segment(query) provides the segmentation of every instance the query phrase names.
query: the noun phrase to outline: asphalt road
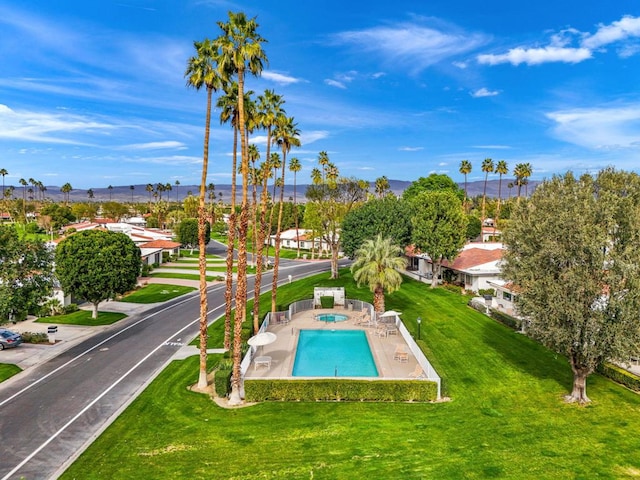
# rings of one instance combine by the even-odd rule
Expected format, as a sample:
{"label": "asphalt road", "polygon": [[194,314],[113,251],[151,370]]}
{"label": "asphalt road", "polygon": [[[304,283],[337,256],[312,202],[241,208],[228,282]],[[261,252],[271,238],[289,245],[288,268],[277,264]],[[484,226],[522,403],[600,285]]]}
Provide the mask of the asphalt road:
{"label": "asphalt road", "polygon": [[[0,480],[19,479],[31,480],[57,478],[77,455],[82,452],[161,371],[183,345],[187,344],[198,334],[199,312],[199,300],[196,293],[166,303],[142,314],[131,316],[100,332],[51,360],[28,369],[13,380],[0,385]],[[282,261],[279,275],[281,284],[287,282],[290,274],[294,279],[329,270],[329,262],[305,263]],[[208,290],[209,319],[214,320],[224,313],[224,285],[216,285]],[[264,292],[270,288],[272,276],[270,271],[263,276]],[[253,282],[250,278],[249,289],[253,293]]]}

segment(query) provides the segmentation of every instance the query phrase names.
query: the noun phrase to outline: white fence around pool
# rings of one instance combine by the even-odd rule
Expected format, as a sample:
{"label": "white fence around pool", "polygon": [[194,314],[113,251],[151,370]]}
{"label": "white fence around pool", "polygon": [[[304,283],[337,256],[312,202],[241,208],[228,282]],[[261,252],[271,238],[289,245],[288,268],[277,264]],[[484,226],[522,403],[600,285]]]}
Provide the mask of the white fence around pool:
{"label": "white fence around pool", "polygon": [[[437,399],[441,400],[441,379],[412,336],[400,318],[396,314],[395,319],[395,324],[408,347],[425,374],[425,380],[432,381],[437,384]],[[287,311],[275,312],[276,317],[282,320],[282,315],[289,322],[294,315],[300,312],[314,309],[314,299],[309,299],[292,303],[289,307]],[[373,306],[369,303],[353,299],[345,299],[345,305],[349,310],[360,311],[367,308],[373,314]],[[241,364],[241,369],[242,381],[257,351],[257,347],[250,346]],[[272,313],[268,312],[260,328],[258,333],[266,332],[270,323]]]}

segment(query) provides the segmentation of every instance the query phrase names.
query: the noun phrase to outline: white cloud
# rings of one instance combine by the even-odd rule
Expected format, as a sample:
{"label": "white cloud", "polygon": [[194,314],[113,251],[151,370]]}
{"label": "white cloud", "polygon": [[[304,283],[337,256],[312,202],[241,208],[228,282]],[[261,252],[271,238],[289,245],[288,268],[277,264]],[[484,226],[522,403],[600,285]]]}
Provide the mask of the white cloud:
{"label": "white cloud", "polygon": [[343,83],[336,80],[330,79],[325,79],[324,82],[327,85],[342,89],[346,89],[346,85]]}
{"label": "white cloud", "polygon": [[402,23],[386,26],[375,27],[368,29],[342,32],[336,36],[335,43],[351,45],[357,48],[359,54],[364,52],[370,55],[381,56],[384,61],[393,65],[401,65],[414,73],[418,73],[428,67],[446,59],[472,51],[487,42],[487,37],[480,34],[468,33],[453,25],[446,25],[442,22],[435,19],[428,19],[429,23],[438,25],[432,26],[424,25],[426,18],[420,22],[412,23]]}
{"label": "white cloud", "polygon": [[499,95],[500,91],[491,91],[484,87],[470,93],[471,96],[475,98],[488,97],[495,96]]}
{"label": "white cloud", "polygon": [[404,146],[406,147],[401,147],[397,150],[411,152],[420,151],[424,149],[424,147],[412,147]]}
{"label": "white cloud", "polygon": [[478,62],[482,64],[495,65],[505,63],[510,63],[515,66],[525,63],[528,65],[537,65],[550,62],[575,63],[579,63],[592,57],[592,51],[586,48],[574,48],[547,46],[540,48],[525,48],[519,47],[511,49],[506,54],[482,54],[477,57]]}
{"label": "white cloud", "polygon": [[166,156],[142,157],[138,157],[126,159],[126,161],[131,162],[135,162],[157,164],[180,166],[180,165],[201,164],[202,162],[202,157],[184,156],[180,156],[177,155],[173,156]]}
{"label": "white cloud", "polygon": [[640,104],[628,104],[611,106],[565,110],[560,110],[547,113],[546,117],[554,122],[553,133],[559,138],[567,142],[593,149],[601,150],[636,149],[640,148]]}
{"label": "white cloud", "polygon": [[608,25],[604,25],[600,24],[598,29],[595,34],[588,36],[583,40],[582,45],[587,48],[594,49],[632,37],[640,37],[640,17],[624,16],[619,21],[615,21]]}
{"label": "white cloud", "polygon": [[133,144],[127,145],[120,147],[120,149],[129,150],[145,150],[168,149],[177,149],[182,150],[187,148],[184,143],[175,141],[165,141],[161,142],[152,142]]}
{"label": "white cloud", "polygon": [[263,71],[261,76],[266,79],[282,85],[294,84],[303,81],[297,78],[282,74],[274,72],[267,71]]}
{"label": "white cloud", "polygon": [[467,62],[455,61],[451,63],[453,64],[452,65],[460,69],[466,69],[468,66]]}
{"label": "white cloud", "polygon": [[319,130],[315,131],[305,131],[301,132],[300,138],[302,145],[307,145],[315,142],[329,137],[329,132],[324,130]]}
{"label": "white cloud", "polygon": [[0,104],[0,138],[27,141],[82,145],[87,143],[69,137],[70,134],[104,132],[116,129],[114,125],[96,121],[84,116],[77,115],[40,113],[27,111],[14,111],[7,106]]}

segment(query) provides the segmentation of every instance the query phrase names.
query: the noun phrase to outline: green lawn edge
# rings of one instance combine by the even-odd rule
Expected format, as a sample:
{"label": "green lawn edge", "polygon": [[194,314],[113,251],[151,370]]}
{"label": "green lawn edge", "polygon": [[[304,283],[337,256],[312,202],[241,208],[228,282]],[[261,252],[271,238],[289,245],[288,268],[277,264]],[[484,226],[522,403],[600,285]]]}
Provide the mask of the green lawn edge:
{"label": "green lawn edge", "polygon": [[149,284],[133,292],[126,295],[117,301],[127,303],[146,304],[164,302],[191,292],[197,289],[195,287],[163,284]]}
{"label": "green lawn edge", "polygon": [[103,312],[99,311],[96,319],[91,318],[92,312],[88,310],[81,310],[69,314],[38,318],[36,322],[41,323],[64,324],[86,326],[95,326],[110,325],[128,316],[126,314],[117,312]]}

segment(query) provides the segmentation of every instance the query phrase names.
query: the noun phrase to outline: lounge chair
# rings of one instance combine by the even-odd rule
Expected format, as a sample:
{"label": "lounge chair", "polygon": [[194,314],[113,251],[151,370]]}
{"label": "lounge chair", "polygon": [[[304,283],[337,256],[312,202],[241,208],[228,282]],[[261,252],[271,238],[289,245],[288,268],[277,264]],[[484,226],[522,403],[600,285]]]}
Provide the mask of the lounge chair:
{"label": "lounge chair", "polygon": [[254,370],[257,370],[259,366],[266,366],[269,370],[271,367],[272,358],[269,356],[259,356],[254,359]]}
{"label": "lounge chair", "polygon": [[419,379],[423,379],[426,378],[426,374],[422,368],[419,364],[417,364],[415,370],[408,375],[409,378]]}
{"label": "lounge chair", "polygon": [[385,337],[385,339],[388,335],[388,331],[386,327],[387,326],[381,325],[379,326],[378,326],[375,332],[379,337]]}
{"label": "lounge chair", "polygon": [[404,363],[408,362],[408,352],[406,351],[406,347],[402,344],[398,344],[396,347],[394,354],[394,360],[396,360],[400,362],[400,363]]}

